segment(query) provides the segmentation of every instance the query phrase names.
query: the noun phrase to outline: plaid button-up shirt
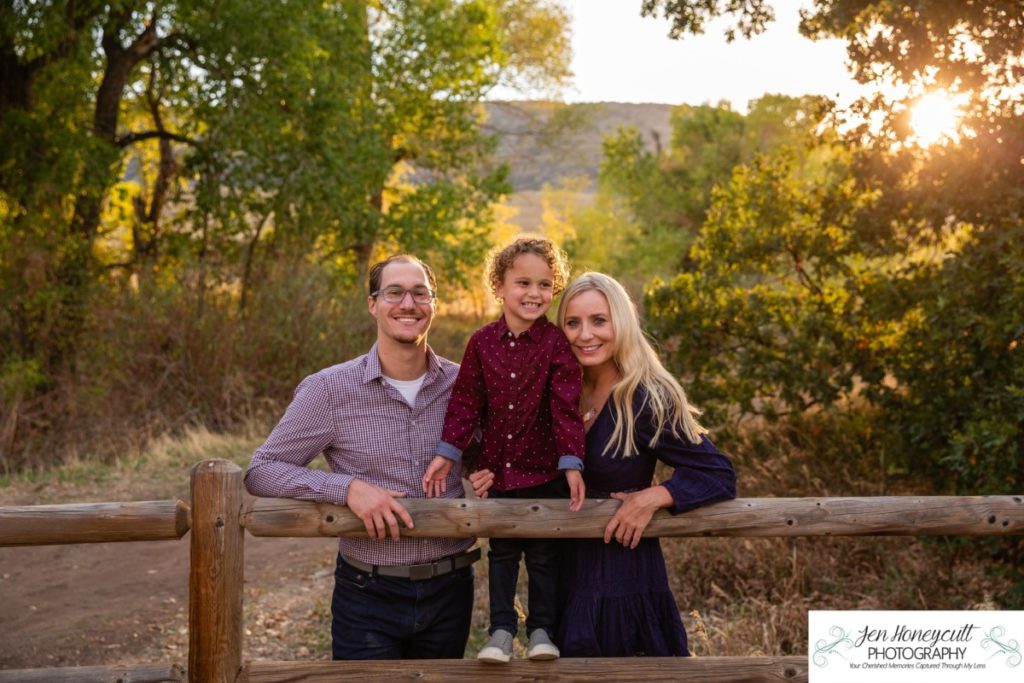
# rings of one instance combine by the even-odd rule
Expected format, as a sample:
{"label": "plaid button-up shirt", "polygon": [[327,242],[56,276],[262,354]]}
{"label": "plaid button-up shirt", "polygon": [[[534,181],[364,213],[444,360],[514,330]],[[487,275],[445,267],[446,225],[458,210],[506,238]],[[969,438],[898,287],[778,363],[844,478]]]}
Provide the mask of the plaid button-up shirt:
{"label": "plaid button-up shirt", "polygon": [[[367,354],[311,375],[301,382],[288,409],[266,441],[255,453],[245,475],[245,484],[252,494],[346,505],[349,484],[355,477],[370,484],[406,493],[407,498],[424,497],[420,483],[427,466],[436,453],[449,397],[459,366],[428,351],[428,369],[413,408],[409,406],[398,391],[383,379],[376,343]],[[355,538],[340,538],[340,553],[363,562],[378,565],[401,565],[433,561],[469,549],[474,538],[401,538],[397,542]],[[442,497],[459,498],[464,496],[460,467],[453,467],[447,479],[447,491]],[[322,451],[332,472],[312,470],[306,466]]]}

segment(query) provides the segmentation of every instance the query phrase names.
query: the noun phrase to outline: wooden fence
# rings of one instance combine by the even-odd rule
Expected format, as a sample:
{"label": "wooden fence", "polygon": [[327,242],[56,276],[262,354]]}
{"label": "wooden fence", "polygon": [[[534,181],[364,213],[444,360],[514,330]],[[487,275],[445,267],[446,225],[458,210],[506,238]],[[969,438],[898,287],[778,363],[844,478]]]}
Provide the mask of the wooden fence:
{"label": "wooden fence", "polygon": [[[197,464],[192,471],[191,506],[179,501],[33,506],[0,508],[0,546],[179,540],[190,530],[189,624],[188,681],[221,683],[358,680],[477,681],[481,679],[501,681],[613,680],[735,682],[774,681],[798,682],[808,680],[807,656],[585,659],[560,659],[549,662],[513,661],[509,666],[489,666],[473,660],[326,662],[243,661],[243,582],[244,534],[269,537],[364,536],[363,523],[344,507],[290,500],[253,498],[244,493],[241,469],[226,460],[211,460]],[[1024,495],[952,497],[751,498],[728,501],[677,516],[659,511],[645,533],[650,536],[731,536],[760,537],[892,535],[945,535],[1000,536],[1024,534]],[[588,500],[578,514],[548,500],[413,500],[403,500],[416,521],[415,529],[402,531],[409,536],[553,537],[599,537],[620,502],[613,500]],[[186,680],[186,672],[178,665],[0,670],[0,681],[157,683]]]}

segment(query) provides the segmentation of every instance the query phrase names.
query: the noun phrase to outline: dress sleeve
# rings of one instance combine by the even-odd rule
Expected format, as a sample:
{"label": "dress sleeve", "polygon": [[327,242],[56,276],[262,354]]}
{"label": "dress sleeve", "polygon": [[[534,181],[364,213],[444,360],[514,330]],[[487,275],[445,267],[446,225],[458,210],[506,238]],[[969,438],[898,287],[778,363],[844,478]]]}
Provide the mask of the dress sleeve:
{"label": "dress sleeve", "polygon": [[334,441],[334,425],[331,412],[331,404],[324,378],[313,375],[305,379],[297,388],[292,402],[263,445],[257,449],[246,471],[244,479],[248,491],[257,496],[289,498],[346,505],[348,487],[354,477],[347,474],[326,472],[310,469],[306,466]]}
{"label": "dress sleeve", "polygon": [[558,329],[552,356],[549,393],[549,407],[552,418],[552,426],[559,462],[558,469],[582,469],[585,446],[585,440],[583,424],[579,411],[579,404],[581,393],[581,370],[563,333]]}
{"label": "dress sleeve", "polygon": [[482,365],[478,353],[477,334],[474,334],[467,345],[446,411],[441,442],[438,446],[438,453],[446,458],[457,461],[461,459],[462,451],[468,447],[472,441],[476,430],[480,425],[486,409],[486,397]]}
{"label": "dress sleeve", "polygon": [[699,443],[692,443],[684,436],[678,437],[668,430],[663,431],[656,446],[648,446],[655,432],[650,409],[646,404],[638,414],[636,422],[636,442],[642,450],[653,454],[659,460],[675,468],[673,474],[661,483],[671,494],[675,505],[669,511],[675,514],[736,497],[736,474],[729,458],[720,452],[705,435]]}

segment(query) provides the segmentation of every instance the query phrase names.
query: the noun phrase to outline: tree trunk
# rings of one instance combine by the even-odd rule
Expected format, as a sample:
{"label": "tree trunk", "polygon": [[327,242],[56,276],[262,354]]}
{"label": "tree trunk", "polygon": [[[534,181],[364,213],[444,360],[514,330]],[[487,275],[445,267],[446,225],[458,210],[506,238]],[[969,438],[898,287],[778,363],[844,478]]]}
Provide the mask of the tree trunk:
{"label": "tree trunk", "polygon": [[5,45],[0,53],[0,112],[14,109],[28,111],[31,107],[31,91],[32,75],[29,69],[19,61],[13,50],[13,46]]}
{"label": "tree trunk", "polygon": [[107,59],[94,110],[93,135],[107,146],[85,170],[85,185],[76,204],[65,251],[57,268],[61,314],[49,355],[52,368],[73,367],[75,351],[84,325],[86,303],[95,268],[92,250],[98,231],[103,201],[107,190],[115,180],[120,152],[116,139],[119,107],[129,76],[138,63],[150,55],[159,45],[154,24],[149,24],[127,49],[121,45],[118,35],[127,24],[131,13],[130,8],[119,15],[110,17],[104,29],[102,46]]}

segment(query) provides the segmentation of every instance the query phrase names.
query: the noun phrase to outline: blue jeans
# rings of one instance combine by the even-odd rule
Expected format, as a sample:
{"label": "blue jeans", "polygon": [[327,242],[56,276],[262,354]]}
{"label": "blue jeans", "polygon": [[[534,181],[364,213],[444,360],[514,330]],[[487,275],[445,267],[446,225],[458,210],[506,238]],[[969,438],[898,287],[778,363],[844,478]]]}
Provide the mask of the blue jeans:
{"label": "blue jeans", "polygon": [[337,562],[332,607],[332,659],[454,659],[463,657],[471,623],[473,596],[473,567],[468,566],[440,576],[418,581],[402,578],[373,576],[346,563],[339,553]]}
{"label": "blue jeans", "polygon": [[[526,626],[528,634],[541,627],[554,638],[557,625],[557,592],[562,543],[559,539],[491,538],[489,555],[490,634],[500,629],[516,634],[518,627],[518,619],[514,603],[518,579],[520,557],[524,556],[528,577],[528,611]],[[567,480],[561,472],[556,479],[533,487],[504,491],[491,490],[489,496],[493,498],[569,498]]]}

